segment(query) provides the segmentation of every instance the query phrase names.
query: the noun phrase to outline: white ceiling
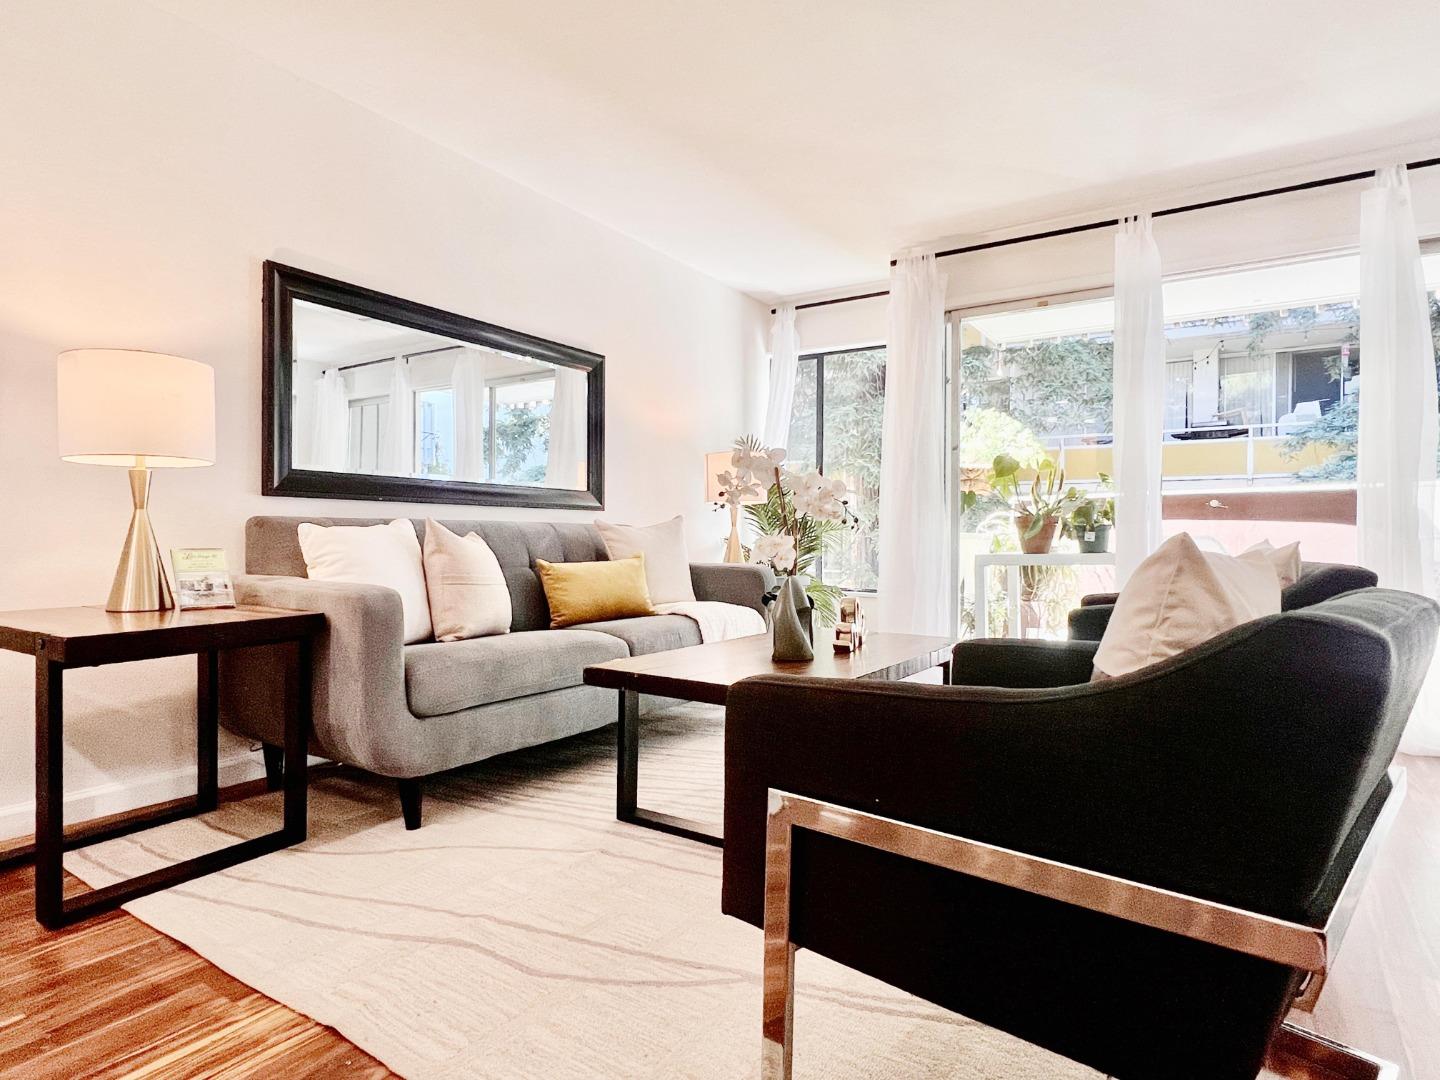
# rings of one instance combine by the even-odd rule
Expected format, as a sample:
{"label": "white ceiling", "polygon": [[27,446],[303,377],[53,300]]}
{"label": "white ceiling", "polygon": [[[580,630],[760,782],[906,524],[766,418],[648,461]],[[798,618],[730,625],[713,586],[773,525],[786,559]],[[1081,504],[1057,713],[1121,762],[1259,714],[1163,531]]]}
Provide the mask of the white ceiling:
{"label": "white ceiling", "polygon": [[766,299],[881,278],[896,248],[1122,204],[1137,197],[1433,139],[1440,133],[1440,5],[1434,0],[1110,0],[1098,4],[1067,0],[576,0],[152,0],[152,2],[721,280]]}

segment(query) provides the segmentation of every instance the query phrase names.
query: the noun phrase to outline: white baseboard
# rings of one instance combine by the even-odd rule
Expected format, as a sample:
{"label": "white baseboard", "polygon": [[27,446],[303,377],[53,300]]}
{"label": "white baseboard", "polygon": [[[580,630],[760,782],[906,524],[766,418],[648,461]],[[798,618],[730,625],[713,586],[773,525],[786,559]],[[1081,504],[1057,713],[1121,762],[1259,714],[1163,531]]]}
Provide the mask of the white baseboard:
{"label": "white baseboard", "polygon": [[[67,793],[64,802],[64,820],[72,824],[195,794],[197,770],[192,766],[148,775],[123,782],[113,782]],[[222,788],[264,776],[261,753],[241,751],[221,758],[219,765],[219,783]],[[9,839],[33,833],[35,802],[31,800],[0,807],[0,839]]]}

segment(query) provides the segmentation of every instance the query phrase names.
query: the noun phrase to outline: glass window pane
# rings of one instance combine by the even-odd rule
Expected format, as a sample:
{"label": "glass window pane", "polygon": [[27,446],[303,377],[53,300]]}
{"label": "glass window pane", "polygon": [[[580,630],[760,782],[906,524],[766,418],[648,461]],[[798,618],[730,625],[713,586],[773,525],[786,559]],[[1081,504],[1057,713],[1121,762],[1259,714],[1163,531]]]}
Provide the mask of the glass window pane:
{"label": "glass window pane", "polygon": [[1308,560],[1353,562],[1357,558],[1354,491],[1359,379],[1359,257],[1345,256],[1242,269],[1165,283],[1167,370],[1185,384],[1171,392],[1187,394],[1191,406],[1183,424],[1168,412],[1162,455],[1165,536],[1185,531],[1237,553],[1262,539],[1278,545],[1299,541]]}
{"label": "glass window pane", "polygon": [[554,396],[555,381],[553,377],[500,384],[493,388],[495,408],[495,465],[493,475],[496,483],[540,485],[544,481],[548,459],[550,411]]}
{"label": "glass window pane", "polygon": [[416,406],[415,438],[416,442],[416,474],[423,477],[442,478],[453,478],[455,457],[454,393],[451,387],[421,390],[415,394]]}
{"label": "glass window pane", "polygon": [[[951,339],[961,398],[959,441],[962,465],[988,469],[1002,453],[1020,461],[1026,484],[1047,459],[1063,472],[1064,486],[1097,493],[1112,468],[1113,300],[1095,300],[968,317],[952,323]],[[1113,571],[1107,566],[1025,567],[1019,578],[1021,627],[1010,627],[1003,570],[990,569],[990,633],[1061,638],[1066,635],[1066,615],[1084,593],[1113,589]],[[962,619],[965,632],[974,633],[974,559],[981,553],[1021,550],[1015,514],[1004,498],[986,491],[962,515],[958,545]],[[1076,551],[1077,541],[1057,533],[1052,551]],[[1167,395],[1167,411],[1184,413],[1184,396]]]}
{"label": "glass window pane", "polygon": [[830,478],[843,479],[849,489],[849,508],[859,519],[858,527],[835,542],[823,563],[822,576],[826,582],[850,591],[875,591],[878,581],[879,489],[885,379],[885,352],[884,348],[826,355],[823,362],[823,473]]}
{"label": "glass window pane", "polygon": [[817,422],[817,358],[812,356],[799,358],[787,449],[787,459],[792,468],[808,470],[816,468]]}

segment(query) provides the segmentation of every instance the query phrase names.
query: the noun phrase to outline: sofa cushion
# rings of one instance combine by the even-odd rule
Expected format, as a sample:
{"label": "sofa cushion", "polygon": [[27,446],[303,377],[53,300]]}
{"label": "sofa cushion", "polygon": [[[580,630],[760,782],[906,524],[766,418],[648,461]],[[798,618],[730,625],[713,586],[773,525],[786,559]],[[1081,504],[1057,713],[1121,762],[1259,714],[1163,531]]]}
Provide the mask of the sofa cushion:
{"label": "sofa cushion", "polygon": [[696,620],[680,615],[656,615],[578,624],[570,629],[600,632],[618,638],[629,648],[630,655],[641,655],[701,644],[701,638]]}
{"label": "sofa cushion", "polygon": [[[444,519],[439,522],[460,536],[473,531],[485,541],[497,558],[512,598],[512,631],[540,630],[549,627],[550,615],[534,565],[536,559],[558,562],[603,560],[609,557],[601,536],[593,524],[577,522],[553,523],[542,522]],[[354,526],[385,524],[389,518],[348,518],[257,516],[246,521],[246,574],[305,577],[305,562],[297,540],[297,526],[303,521],[325,526],[339,525]],[[423,532],[423,519],[411,519],[418,538]]]}
{"label": "sofa cushion", "polygon": [[628,656],[626,643],[614,635],[566,628],[552,631],[514,633],[506,635],[407,646],[404,653],[406,695],[411,712],[418,717],[438,716],[489,703],[537,694],[582,684],[584,666]]}

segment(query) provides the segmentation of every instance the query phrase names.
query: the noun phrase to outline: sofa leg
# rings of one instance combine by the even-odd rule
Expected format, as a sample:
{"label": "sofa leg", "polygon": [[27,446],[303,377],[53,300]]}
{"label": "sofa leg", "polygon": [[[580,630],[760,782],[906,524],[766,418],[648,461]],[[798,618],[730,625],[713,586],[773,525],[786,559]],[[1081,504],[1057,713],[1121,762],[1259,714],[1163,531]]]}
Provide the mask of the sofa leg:
{"label": "sofa leg", "polygon": [[282,747],[262,742],[262,752],[264,763],[266,783],[268,791],[280,791],[283,786],[284,760],[284,752]]}
{"label": "sofa leg", "polygon": [[422,781],[418,778],[398,780],[399,793],[406,830],[415,830],[420,828],[422,816]]}

